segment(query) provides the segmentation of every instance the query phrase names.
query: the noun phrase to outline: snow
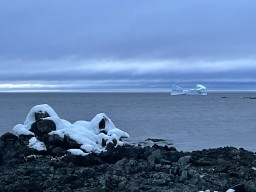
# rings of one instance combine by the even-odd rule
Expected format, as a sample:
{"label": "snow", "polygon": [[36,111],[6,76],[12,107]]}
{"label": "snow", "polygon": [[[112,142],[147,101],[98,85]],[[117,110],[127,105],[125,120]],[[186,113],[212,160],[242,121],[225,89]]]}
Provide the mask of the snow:
{"label": "snow", "polygon": [[28,127],[22,124],[18,124],[16,125],[15,125],[13,129],[14,133],[16,133],[18,135],[33,135],[35,134],[27,129],[27,128]]}
{"label": "snow", "polygon": [[[31,128],[31,126],[35,121],[35,113],[38,112],[47,112],[53,120],[54,119],[59,119],[59,118],[56,112],[47,104],[40,104],[42,105],[37,105],[33,107],[32,107],[27,116],[24,122],[24,124],[18,124],[14,126],[13,131],[18,135],[33,135],[35,134],[28,130],[32,129]],[[65,123],[64,124],[64,119],[63,122],[57,126],[56,124],[56,127],[63,127]]]}
{"label": "snow", "polygon": [[28,114],[25,120],[24,125],[31,126],[32,123],[35,122],[35,115],[34,115],[35,113],[40,111],[43,112],[47,112],[50,116],[51,117],[57,117],[58,119],[58,116],[56,112],[47,104],[40,104],[42,105],[37,105],[32,108]]}
{"label": "snow", "polygon": [[68,150],[71,154],[76,155],[78,155],[85,156],[89,154],[90,153],[86,153],[84,152],[80,149],[68,149],[67,152]]}
{"label": "snow", "polygon": [[[235,190],[231,189],[229,189],[225,192],[235,192]],[[210,192],[210,190],[206,190],[204,191],[198,191],[201,192]],[[212,191],[215,192],[219,192],[217,191]]]}
{"label": "snow", "polygon": [[[43,119],[51,120],[55,123],[56,127],[56,131],[49,132],[50,135],[55,134],[63,138],[65,135],[76,141],[79,144],[81,144],[81,151],[100,153],[106,149],[102,145],[102,140],[106,140],[106,144],[116,141],[117,145],[123,146],[123,143],[120,138],[128,138],[129,134],[115,127],[114,123],[104,113],[100,113],[95,116],[91,121],[85,121],[81,120],[77,121],[73,124],[66,120],[60,118],[54,110],[50,106],[46,104],[37,105],[32,108],[28,114],[25,120],[24,124],[18,124],[13,128],[14,132],[18,135],[35,135],[30,130],[32,125],[35,121],[35,112],[46,112],[51,116]],[[39,141],[34,137],[29,145],[29,147],[36,149],[41,150],[45,147],[44,143]],[[105,123],[105,128],[99,129],[99,124],[103,119]],[[71,154],[77,154],[77,151],[71,150]],[[100,132],[104,130],[104,133]]]}
{"label": "snow", "polygon": [[38,141],[36,137],[32,137],[29,141],[29,142],[28,146],[33,149],[35,149],[39,151],[46,151],[47,150],[45,145],[42,141],[41,143],[39,140]]}
{"label": "snow", "polygon": [[125,132],[119,129],[115,128],[112,129],[110,129],[107,133],[107,135],[112,136],[110,135],[115,135],[119,138],[128,138],[129,136],[130,135]]}

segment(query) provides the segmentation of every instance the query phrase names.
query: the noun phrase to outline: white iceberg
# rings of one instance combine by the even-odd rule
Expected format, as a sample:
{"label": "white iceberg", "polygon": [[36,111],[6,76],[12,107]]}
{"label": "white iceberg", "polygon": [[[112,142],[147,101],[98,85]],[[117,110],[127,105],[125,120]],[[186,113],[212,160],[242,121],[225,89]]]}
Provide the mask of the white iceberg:
{"label": "white iceberg", "polygon": [[204,86],[200,84],[197,84],[195,89],[186,90],[185,91],[182,87],[174,85],[172,87],[171,95],[207,95],[207,88]]}
{"label": "white iceberg", "polygon": [[182,87],[174,85],[172,87],[171,95],[184,95],[185,93]]}

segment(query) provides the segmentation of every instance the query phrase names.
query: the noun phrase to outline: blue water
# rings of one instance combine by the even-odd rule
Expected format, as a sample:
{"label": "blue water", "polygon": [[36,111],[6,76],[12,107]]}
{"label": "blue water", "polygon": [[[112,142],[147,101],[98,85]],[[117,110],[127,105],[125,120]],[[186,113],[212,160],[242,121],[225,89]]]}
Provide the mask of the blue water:
{"label": "blue water", "polygon": [[256,99],[242,98],[245,97],[256,97],[256,93],[213,93],[206,96],[171,96],[167,93],[0,93],[0,134],[8,131],[12,131],[13,126],[19,123],[23,123],[28,112],[34,105],[46,103],[52,106],[61,118],[74,122],[78,120],[91,120],[97,113],[104,112],[114,123],[119,128],[129,133],[131,141],[140,141],[149,138],[158,138],[172,140],[174,146],[180,150],[194,150],[213,147],[229,146],[242,147],[249,150],[256,151]]}

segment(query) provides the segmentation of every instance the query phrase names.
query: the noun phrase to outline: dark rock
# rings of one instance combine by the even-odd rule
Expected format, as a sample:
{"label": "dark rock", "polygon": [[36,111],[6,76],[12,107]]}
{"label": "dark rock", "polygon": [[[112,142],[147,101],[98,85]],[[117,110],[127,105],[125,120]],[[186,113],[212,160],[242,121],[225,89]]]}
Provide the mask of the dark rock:
{"label": "dark rock", "polygon": [[19,135],[18,143],[19,141],[20,145],[25,146],[27,146],[29,144],[29,140],[33,137],[35,136],[33,135]]}
{"label": "dark rock", "polygon": [[183,170],[181,174],[180,179],[179,179],[181,182],[187,180],[188,178],[188,171],[187,170]]}
{"label": "dark rock", "polygon": [[123,170],[110,170],[112,171],[107,172],[105,178],[105,185],[107,190],[111,191],[116,190],[121,191],[125,191],[125,187],[127,186],[128,181]]}
{"label": "dark rock", "polygon": [[70,136],[64,135],[64,138],[62,138],[56,134],[50,134],[52,135],[45,134],[47,135],[44,135],[40,138],[39,139],[45,143],[47,150],[51,150],[50,151],[54,148],[59,147],[65,149],[79,149],[81,145],[82,144],[79,144],[74,140],[69,137]]}
{"label": "dark rock", "polygon": [[203,157],[195,161],[192,161],[194,165],[199,166],[209,166],[214,165],[215,161],[209,158],[207,158]]}
{"label": "dark rock", "polygon": [[18,141],[18,137],[15,135],[11,133],[8,132],[4,134],[0,137],[0,146],[1,148],[14,146],[17,141]]}
{"label": "dark rock", "polygon": [[247,192],[247,190],[245,188],[244,184],[240,184],[236,185],[230,188],[236,191],[237,192]]}
{"label": "dark rock", "polygon": [[31,125],[31,127],[30,131],[34,133],[34,134],[40,138],[41,137],[44,135],[56,130],[56,126],[54,122],[51,120],[39,120],[35,122]]}
{"label": "dark rock", "polygon": [[113,143],[108,143],[106,147],[107,152],[108,154],[112,154],[115,150],[115,147]]}
{"label": "dark rock", "polygon": [[103,118],[99,123],[99,128],[100,130],[105,129],[105,119]]}
{"label": "dark rock", "polygon": [[64,135],[64,144],[65,144],[64,148],[68,149],[75,148],[79,149],[81,145],[82,144],[79,144],[74,140],[69,137],[70,136]]}
{"label": "dark rock", "polygon": [[224,164],[220,164],[222,165],[218,165],[214,170],[216,172],[218,172],[227,173],[229,166],[230,165]]}
{"label": "dark rock", "polygon": [[146,141],[159,142],[166,141],[162,139],[153,138],[149,138],[147,139],[146,140]]}
{"label": "dark rock", "polygon": [[69,155],[69,158],[71,158],[71,162],[75,165],[80,166],[90,166],[99,165],[104,163],[99,156],[98,156],[94,154],[90,154],[86,156],[77,155],[79,156],[73,155]]}
{"label": "dark rock", "polygon": [[162,159],[160,161],[161,166],[162,165],[171,165],[172,163],[173,162],[168,160]]}
{"label": "dark rock", "polygon": [[57,147],[55,147],[51,149],[50,154],[54,156],[62,156],[66,154],[67,154],[67,150],[63,149],[65,148]]}
{"label": "dark rock", "polygon": [[108,143],[106,148],[107,152],[104,152],[100,154],[100,158],[105,162],[112,164],[115,163],[125,157],[125,155],[129,155],[130,154],[125,154],[126,148],[124,147],[119,147],[121,146],[114,147],[116,146],[112,143]]}
{"label": "dark rock", "polygon": [[48,147],[48,145],[53,145],[53,146],[65,148],[66,145],[64,143],[64,138],[62,138],[56,134],[51,134],[53,135],[48,135],[47,139],[45,139],[45,143]]}
{"label": "dark rock", "polygon": [[[132,175],[130,174],[142,173],[140,172],[144,171],[148,170],[148,164],[146,162],[142,161],[138,161],[131,159],[133,160],[128,160],[128,161],[123,168],[125,169],[126,173]],[[121,159],[120,161],[122,161]]]}
{"label": "dark rock", "polygon": [[252,168],[256,166],[256,158],[255,153],[244,150],[231,147],[220,148],[189,152],[179,152],[175,148],[171,147],[153,145],[152,147],[140,147],[131,145],[115,146],[115,144],[110,142],[106,147],[107,151],[97,154],[90,154],[86,156],[77,156],[67,153],[65,149],[81,147],[70,138],[66,136],[62,138],[56,135],[43,134],[39,139],[43,140],[49,152],[40,153],[35,150],[28,148],[26,144],[31,136],[21,136],[18,138],[14,135],[10,134],[6,134],[0,137],[0,144],[1,148],[0,155],[0,191],[42,191],[46,192],[55,191],[82,191],[170,191],[177,192],[204,191],[208,189],[211,191],[225,191],[229,188],[233,188],[238,192],[255,192],[256,184],[256,171]]}
{"label": "dark rock", "polygon": [[255,192],[256,188],[256,180],[250,180],[246,182],[244,186],[246,192]]}
{"label": "dark rock", "polygon": [[153,151],[151,155],[149,155],[147,159],[148,159],[149,164],[152,166],[154,166],[154,164],[159,163],[160,163],[161,157],[162,157],[161,152],[158,148],[157,150]]}
{"label": "dark rock", "polygon": [[180,158],[179,157],[178,164],[182,166],[183,166],[189,163],[191,158],[191,156],[189,155],[185,156],[184,156]]}
{"label": "dark rock", "polygon": [[256,97],[244,97],[242,98],[249,99],[256,99]]}
{"label": "dark rock", "polygon": [[35,113],[35,121],[38,121],[44,118],[50,117],[50,115],[46,112],[39,111]]}
{"label": "dark rock", "polygon": [[106,140],[104,139],[102,139],[102,144],[101,142],[102,147],[105,147],[106,145]]}

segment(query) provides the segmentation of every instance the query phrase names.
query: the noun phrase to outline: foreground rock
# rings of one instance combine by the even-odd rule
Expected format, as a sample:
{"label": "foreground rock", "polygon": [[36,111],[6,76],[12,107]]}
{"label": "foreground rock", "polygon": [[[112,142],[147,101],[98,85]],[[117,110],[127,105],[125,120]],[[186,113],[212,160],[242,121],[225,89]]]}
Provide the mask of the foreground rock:
{"label": "foreground rock", "polygon": [[111,143],[106,146],[107,151],[99,154],[92,153],[86,156],[76,155],[71,154],[61,148],[55,149],[55,155],[52,157],[52,151],[39,151],[29,148],[23,139],[10,133],[6,133],[0,137],[0,191],[60,191],[75,191],[79,192],[86,191],[160,191],[189,192],[209,190],[214,191],[225,191],[230,188],[234,189],[238,192],[256,192],[256,157],[254,153],[241,149],[230,147],[221,148],[190,152],[180,152],[172,147],[162,147],[155,145],[152,147],[140,147],[128,145],[114,147],[114,144]]}

